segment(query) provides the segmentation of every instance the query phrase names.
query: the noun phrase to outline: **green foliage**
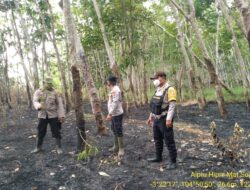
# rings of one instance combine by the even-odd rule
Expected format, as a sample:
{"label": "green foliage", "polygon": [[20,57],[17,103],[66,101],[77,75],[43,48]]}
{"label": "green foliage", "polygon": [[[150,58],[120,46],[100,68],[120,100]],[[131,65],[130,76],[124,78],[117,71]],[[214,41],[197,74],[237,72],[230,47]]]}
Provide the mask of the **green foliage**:
{"label": "green foliage", "polygon": [[47,0],[38,0],[37,3],[41,11],[47,11],[49,7],[48,8]]}
{"label": "green foliage", "polygon": [[211,4],[215,2],[215,0],[195,0],[194,3],[195,8],[196,12],[196,17],[199,19],[203,19],[204,13],[208,7],[210,7]]}
{"label": "green foliage", "polygon": [[83,159],[85,160],[89,160],[92,156],[96,156],[99,152],[99,150],[95,147],[94,146],[85,144],[84,151],[80,152],[78,155],[77,159],[78,161]]}
{"label": "green foliage", "polygon": [[204,31],[205,35],[208,35],[210,33],[216,33],[217,31],[216,26],[217,28],[217,24],[218,16],[219,16],[215,9],[215,4],[213,3],[205,9],[203,11],[203,17],[201,18],[202,22],[204,25]]}
{"label": "green foliage", "polygon": [[[232,96],[227,92],[223,89],[223,94],[226,102],[243,102],[245,101],[243,88],[241,87],[235,87],[231,89],[230,89],[235,95],[236,96]],[[215,102],[216,101],[216,97],[214,89],[210,88],[206,88],[204,92],[205,96],[207,100],[207,101],[211,101]],[[249,92],[250,94],[250,89]]]}
{"label": "green foliage", "polygon": [[[225,102],[229,103],[238,102],[245,102],[244,91],[242,87],[236,87],[229,89],[236,95],[234,96],[230,95],[225,89],[223,89],[223,93],[225,101]],[[210,102],[216,102],[216,96],[215,91],[212,87],[210,88],[205,88],[204,91],[204,95],[207,101]],[[188,90],[184,90],[184,100],[189,100],[191,98]],[[250,89],[249,92],[250,94]]]}
{"label": "green foliage", "polygon": [[14,0],[3,0],[0,4],[0,11],[5,12],[11,9],[15,10],[14,9],[16,8],[16,4]]}

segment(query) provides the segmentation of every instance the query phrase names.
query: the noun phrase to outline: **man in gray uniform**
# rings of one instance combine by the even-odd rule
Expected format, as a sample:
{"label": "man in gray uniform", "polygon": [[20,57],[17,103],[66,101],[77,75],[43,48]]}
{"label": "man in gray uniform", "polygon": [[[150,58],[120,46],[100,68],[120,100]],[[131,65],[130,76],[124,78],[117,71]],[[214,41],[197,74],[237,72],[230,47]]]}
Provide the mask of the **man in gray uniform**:
{"label": "man in gray uniform", "polygon": [[121,158],[124,154],[123,135],[123,128],[122,124],[123,120],[123,114],[124,112],[122,106],[122,98],[121,91],[118,85],[117,84],[117,78],[114,76],[110,76],[107,80],[107,85],[110,90],[108,104],[108,115],[106,119],[106,120],[111,121],[111,130],[113,131],[114,137],[114,143],[113,147],[108,150],[116,152],[118,151],[118,157],[120,157]]}

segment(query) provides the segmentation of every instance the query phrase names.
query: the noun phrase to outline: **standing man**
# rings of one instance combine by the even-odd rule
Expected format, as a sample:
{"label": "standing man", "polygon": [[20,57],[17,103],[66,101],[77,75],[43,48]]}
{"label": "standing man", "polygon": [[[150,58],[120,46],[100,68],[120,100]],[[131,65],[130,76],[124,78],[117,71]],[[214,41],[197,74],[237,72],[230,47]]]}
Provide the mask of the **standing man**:
{"label": "standing man", "polygon": [[153,126],[153,133],[156,151],[156,157],[148,159],[149,162],[162,162],[163,142],[163,138],[168,149],[171,161],[167,168],[168,169],[174,169],[177,167],[176,162],[177,153],[176,148],[174,137],[173,124],[173,120],[176,103],[176,91],[166,80],[166,76],[165,72],[157,72],[151,79],[156,87],[156,91],[150,103],[150,108],[151,112],[147,122],[149,126]]}
{"label": "standing man", "polygon": [[61,135],[60,131],[61,129],[61,125],[64,121],[65,115],[62,99],[60,95],[54,90],[53,82],[52,78],[48,77],[47,77],[44,82],[44,87],[35,91],[33,98],[33,103],[36,110],[38,110],[38,120],[39,118],[37,129],[38,132],[37,137],[37,144],[36,148],[31,152],[33,153],[37,153],[41,151],[42,146],[44,138],[46,134],[47,129],[47,125],[50,124],[52,135],[56,140],[56,149],[58,154],[62,154],[61,143]]}
{"label": "standing man", "polygon": [[123,128],[122,124],[123,120],[123,114],[124,112],[122,106],[122,98],[121,91],[118,85],[117,84],[117,79],[115,76],[111,76],[107,79],[106,83],[108,87],[110,90],[109,94],[108,107],[108,115],[106,119],[107,121],[111,121],[111,130],[113,131],[114,137],[114,143],[113,147],[108,150],[111,151],[118,152],[118,157],[121,158],[124,154],[123,134]]}

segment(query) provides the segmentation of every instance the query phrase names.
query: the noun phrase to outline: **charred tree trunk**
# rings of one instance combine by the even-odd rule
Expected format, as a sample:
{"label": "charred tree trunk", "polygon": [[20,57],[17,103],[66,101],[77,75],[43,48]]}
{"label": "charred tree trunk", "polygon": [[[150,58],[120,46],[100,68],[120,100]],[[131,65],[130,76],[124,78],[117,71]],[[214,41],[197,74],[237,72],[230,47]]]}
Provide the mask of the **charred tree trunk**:
{"label": "charred tree trunk", "polygon": [[92,111],[95,116],[95,118],[99,134],[106,134],[107,132],[103,122],[101,108],[101,103],[97,95],[97,91],[89,68],[84,50],[81,44],[80,37],[78,36],[76,28],[70,8],[70,4],[69,0],[64,0],[60,4],[63,9],[64,15],[64,22],[67,33],[67,37],[69,48],[69,52],[71,60],[71,61],[76,60],[79,65],[81,70],[83,74],[84,81],[86,85],[91,103],[92,109]]}
{"label": "charred tree trunk", "polygon": [[77,136],[77,152],[80,152],[84,150],[86,138],[85,125],[84,115],[83,104],[82,88],[81,84],[80,73],[76,66],[72,65],[71,69],[73,84],[73,93],[74,105],[76,117]]}

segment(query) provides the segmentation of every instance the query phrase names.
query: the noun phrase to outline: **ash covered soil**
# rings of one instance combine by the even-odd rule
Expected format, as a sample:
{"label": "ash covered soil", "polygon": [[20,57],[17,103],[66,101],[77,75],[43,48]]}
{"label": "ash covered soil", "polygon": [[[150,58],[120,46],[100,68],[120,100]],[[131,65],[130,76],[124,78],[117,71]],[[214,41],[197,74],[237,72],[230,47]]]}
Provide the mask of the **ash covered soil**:
{"label": "ash covered soil", "polygon": [[[55,151],[55,143],[51,136],[50,128],[48,128],[46,137],[44,141],[43,152],[39,154],[30,154],[31,150],[35,147],[36,129],[37,121],[36,112],[23,108],[2,112],[0,118],[0,189],[3,190],[45,190],[49,189],[98,190],[109,190],[120,189],[135,190],[154,189],[156,185],[160,189],[204,189],[198,186],[197,182],[203,182],[212,181],[212,187],[205,186],[206,189],[232,189],[229,187],[221,187],[220,182],[230,183],[235,181],[238,185],[244,179],[239,177],[231,179],[227,177],[217,178],[201,178],[197,179],[191,176],[192,172],[201,172],[205,173],[212,172],[216,173],[229,172],[245,172],[250,174],[250,165],[249,158],[243,162],[233,166],[229,164],[229,161],[222,158],[218,149],[214,147],[209,130],[210,121],[215,121],[218,129],[218,134],[221,139],[227,139],[233,132],[233,127],[236,121],[247,131],[250,130],[250,112],[246,111],[245,104],[227,104],[227,109],[229,113],[227,119],[222,119],[219,114],[216,104],[209,104],[203,112],[199,111],[197,106],[178,106],[175,119],[175,138],[178,151],[178,169],[169,171],[165,168],[168,162],[169,158],[167,149],[164,146],[164,161],[159,164],[149,164],[146,160],[149,156],[154,156],[154,144],[152,138],[152,129],[145,124],[149,112],[147,106],[130,109],[127,116],[124,120],[124,136],[126,154],[121,162],[118,162],[114,154],[107,150],[112,146],[113,136],[111,130],[108,130],[108,136],[97,136],[95,124],[90,112],[90,106],[86,104],[84,108],[86,113],[85,117],[86,121],[86,129],[88,137],[90,143],[97,147],[99,151],[98,155],[87,160],[78,161],[77,156],[73,154],[76,146],[76,140],[75,117],[73,111],[68,114],[66,120],[62,128],[62,146],[64,153],[58,156]],[[250,177],[246,176],[244,182],[250,181]],[[105,172],[108,176],[100,175],[100,172]],[[250,147],[249,140],[247,146],[248,152]],[[107,121],[106,125],[110,128]],[[236,189],[240,189],[239,185]]]}

